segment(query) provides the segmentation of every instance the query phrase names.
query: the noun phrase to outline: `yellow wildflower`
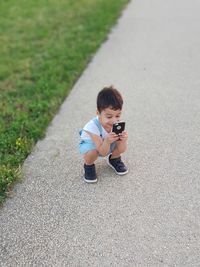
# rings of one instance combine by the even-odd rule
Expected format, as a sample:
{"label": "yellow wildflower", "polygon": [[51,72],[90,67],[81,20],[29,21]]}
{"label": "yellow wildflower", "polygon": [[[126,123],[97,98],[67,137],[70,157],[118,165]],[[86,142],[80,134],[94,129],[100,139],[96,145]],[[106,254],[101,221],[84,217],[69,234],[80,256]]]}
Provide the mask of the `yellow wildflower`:
{"label": "yellow wildflower", "polygon": [[23,142],[22,141],[22,137],[21,139],[20,137],[16,139],[16,146],[19,147],[21,146]]}

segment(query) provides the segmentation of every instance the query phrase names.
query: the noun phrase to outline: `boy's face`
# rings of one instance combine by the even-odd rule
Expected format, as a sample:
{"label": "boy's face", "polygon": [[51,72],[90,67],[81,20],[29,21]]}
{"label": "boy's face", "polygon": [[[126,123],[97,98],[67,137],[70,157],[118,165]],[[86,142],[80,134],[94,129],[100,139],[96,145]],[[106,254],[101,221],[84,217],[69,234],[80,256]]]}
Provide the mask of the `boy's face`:
{"label": "boy's face", "polygon": [[102,110],[101,112],[97,111],[97,114],[99,118],[99,120],[104,129],[108,132],[111,132],[113,124],[119,121],[120,121],[121,114],[121,110],[113,110],[112,107],[108,107],[108,108]]}

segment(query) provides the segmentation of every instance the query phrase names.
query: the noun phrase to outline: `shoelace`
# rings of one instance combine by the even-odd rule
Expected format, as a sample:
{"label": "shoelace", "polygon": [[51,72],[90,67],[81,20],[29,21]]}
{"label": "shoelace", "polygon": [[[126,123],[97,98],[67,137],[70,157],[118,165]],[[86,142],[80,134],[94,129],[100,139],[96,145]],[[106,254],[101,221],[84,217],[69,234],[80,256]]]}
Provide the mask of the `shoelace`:
{"label": "shoelace", "polygon": [[113,162],[114,164],[112,165],[116,165],[114,166],[121,168],[119,169],[124,168],[124,163],[120,160],[122,159],[117,159]]}

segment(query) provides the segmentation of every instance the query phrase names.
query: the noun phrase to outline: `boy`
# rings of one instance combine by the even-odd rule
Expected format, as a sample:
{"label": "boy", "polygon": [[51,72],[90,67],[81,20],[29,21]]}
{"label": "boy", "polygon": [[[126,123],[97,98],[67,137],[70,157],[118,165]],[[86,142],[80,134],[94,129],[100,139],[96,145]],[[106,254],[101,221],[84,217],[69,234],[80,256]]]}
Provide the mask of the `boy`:
{"label": "boy", "polygon": [[91,183],[97,182],[95,167],[94,163],[98,156],[102,156],[103,157],[108,155],[107,164],[119,175],[124,175],[129,171],[121,160],[121,153],[125,152],[127,145],[127,141],[128,135],[126,131],[124,131],[118,135],[112,132],[112,125],[120,120],[123,103],[123,100],[121,95],[118,90],[110,86],[102,89],[99,93],[97,97],[97,116],[88,122],[80,133],[81,139],[79,146],[80,153],[83,154],[84,160],[84,171],[85,169],[84,179],[86,182]]}

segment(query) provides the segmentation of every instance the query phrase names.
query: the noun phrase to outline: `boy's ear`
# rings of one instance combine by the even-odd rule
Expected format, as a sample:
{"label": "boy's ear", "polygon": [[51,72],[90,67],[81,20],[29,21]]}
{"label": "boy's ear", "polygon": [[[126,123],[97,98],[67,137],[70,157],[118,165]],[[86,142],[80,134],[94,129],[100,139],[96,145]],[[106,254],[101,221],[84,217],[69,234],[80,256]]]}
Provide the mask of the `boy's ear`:
{"label": "boy's ear", "polygon": [[96,115],[99,115],[100,114],[98,110],[96,110]]}

